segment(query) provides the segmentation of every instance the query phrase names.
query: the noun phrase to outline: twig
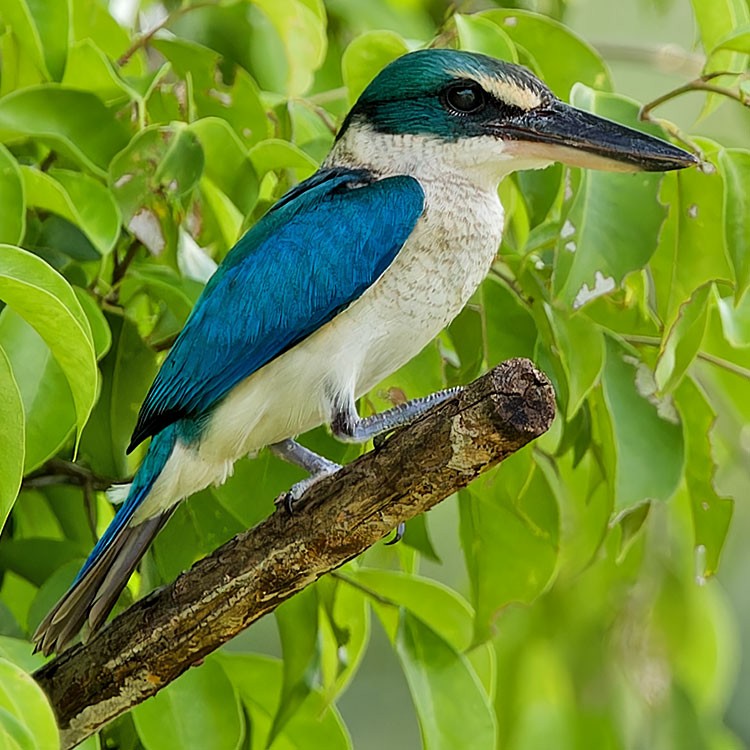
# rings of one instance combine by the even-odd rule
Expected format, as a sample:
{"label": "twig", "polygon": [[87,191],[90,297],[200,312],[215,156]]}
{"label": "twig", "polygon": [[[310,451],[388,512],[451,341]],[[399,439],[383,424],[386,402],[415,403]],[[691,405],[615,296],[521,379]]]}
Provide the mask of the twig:
{"label": "twig", "polygon": [[[750,369],[744,367],[723,358],[702,351],[698,351],[695,357],[748,380],[750,380]],[[641,335],[627,335],[622,338],[629,343],[636,345],[654,346],[660,348],[662,344],[662,339],[658,337]]]}
{"label": "twig", "polygon": [[122,67],[127,64],[132,56],[140,49],[148,45],[155,34],[169,25],[182,16],[196,9],[213,6],[219,4],[216,2],[210,2],[199,2],[178,8],[167,16],[150,30],[138,36],[131,45],[120,57],[117,61],[118,67]]}

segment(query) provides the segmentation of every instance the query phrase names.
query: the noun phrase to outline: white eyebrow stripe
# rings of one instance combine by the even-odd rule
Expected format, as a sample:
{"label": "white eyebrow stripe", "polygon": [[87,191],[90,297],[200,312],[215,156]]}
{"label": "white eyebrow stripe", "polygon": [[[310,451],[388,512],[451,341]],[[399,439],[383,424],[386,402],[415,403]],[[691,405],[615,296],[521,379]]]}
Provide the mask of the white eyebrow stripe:
{"label": "white eyebrow stripe", "polygon": [[452,75],[473,80],[498,99],[512,105],[528,111],[541,106],[542,100],[538,94],[522,85],[503,80],[493,76],[461,70],[447,71]]}

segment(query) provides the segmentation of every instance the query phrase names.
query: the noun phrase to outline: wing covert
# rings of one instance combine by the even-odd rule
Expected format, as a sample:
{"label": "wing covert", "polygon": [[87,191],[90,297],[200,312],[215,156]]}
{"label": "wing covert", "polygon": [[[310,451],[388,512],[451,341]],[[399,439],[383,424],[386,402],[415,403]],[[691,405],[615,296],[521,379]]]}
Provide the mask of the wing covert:
{"label": "wing covert", "polygon": [[413,229],[424,208],[424,193],[416,180],[406,175],[377,179],[364,170],[323,169],[290,191],[237,243],[209,281],[145,398],[128,451],[179,418],[200,416],[221,400],[232,387],[331,320],[337,313],[357,299],[390,265]]}

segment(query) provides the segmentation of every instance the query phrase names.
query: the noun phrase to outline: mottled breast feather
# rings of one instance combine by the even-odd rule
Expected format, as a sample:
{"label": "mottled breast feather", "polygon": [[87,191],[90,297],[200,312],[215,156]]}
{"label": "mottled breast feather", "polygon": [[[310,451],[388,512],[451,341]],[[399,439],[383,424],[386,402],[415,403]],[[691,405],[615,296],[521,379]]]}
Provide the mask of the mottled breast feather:
{"label": "mottled breast feather", "polygon": [[217,404],[234,386],[321,327],[354,301],[383,274],[408,238],[424,208],[424,193],[418,181],[404,174],[377,180],[369,171],[340,168],[323,169],[288,193],[239,241],[210,280],[147,394],[128,450],[183,417],[199,418]]}

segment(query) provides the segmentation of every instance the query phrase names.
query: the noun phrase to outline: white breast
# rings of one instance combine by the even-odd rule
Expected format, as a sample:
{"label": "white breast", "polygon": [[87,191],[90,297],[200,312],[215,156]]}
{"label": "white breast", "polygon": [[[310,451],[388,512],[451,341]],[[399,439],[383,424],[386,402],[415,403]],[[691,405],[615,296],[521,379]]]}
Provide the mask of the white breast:
{"label": "white breast", "polygon": [[[384,147],[376,147],[380,175],[409,174],[418,178],[425,192],[425,209],[409,239],[379,280],[334,320],[236,386],[215,412],[197,448],[179,446],[149,497],[149,505],[174,502],[214,482],[224,482],[235,460],[267,445],[301,433],[330,420],[334,405],[351,403],[416,355],[458,314],[486,274],[500,244],[504,215],[497,196],[498,175],[485,175],[475,161],[458,166],[446,158],[445,143],[413,144],[406,137],[390,138],[391,160],[384,158]],[[365,146],[340,142],[328,162],[373,168],[372,139],[365,139]]]}

